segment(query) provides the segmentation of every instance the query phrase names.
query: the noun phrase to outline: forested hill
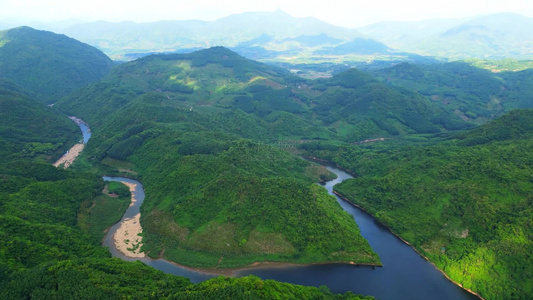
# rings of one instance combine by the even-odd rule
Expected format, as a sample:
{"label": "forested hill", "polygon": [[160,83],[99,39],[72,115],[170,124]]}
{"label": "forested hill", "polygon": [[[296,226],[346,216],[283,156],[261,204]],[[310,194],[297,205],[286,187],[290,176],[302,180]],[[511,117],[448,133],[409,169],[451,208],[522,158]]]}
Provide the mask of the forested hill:
{"label": "forested hill", "polygon": [[406,63],[402,63],[390,68],[386,68],[372,71],[371,74],[381,81],[391,86],[410,90],[423,96],[448,111],[453,111],[464,119],[479,124],[483,123],[513,109],[522,108],[533,108],[533,82],[530,70],[515,72],[508,70],[521,65],[520,63],[509,61],[496,62],[493,70],[482,69],[475,66],[475,62],[458,62],[428,65],[421,65]]}
{"label": "forested hill", "polygon": [[121,192],[124,188],[114,188],[110,185],[104,189],[104,183],[99,175],[54,168],[50,163],[67,149],[70,142],[79,139],[81,135],[76,125],[57,111],[39,102],[12,83],[0,80],[0,237],[0,299],[69,299],[184,298],[195,297],[205,299],[225,297],[233,299],[247,298],[260,299],[269,299],[282,297],[300,299],[360,299],[365,298],[350,293],[335,295],[326,288],[306,287],[260,279],[252,276],[243,278],[217,278],[198,284],[192,284],[188,279],[164,273],[138,262],[128,262],[110,258],[109,251],[100,244],[104,230],[119,220],[130,199],[110,197],[108,192]]}
{"label": "forested hill", "polygon": [[0,79],[0,164],[18,159],[22,159],[45,162],[51,163],[60,156],[74,143],[79,139],[79,128],[71,121],[66,117],[59,114],[25,93],[20,88],[9,82]]}
{"label": "forested hill", "polygon": [[149,93],[167,98],[152,104],[173,109],[186,110],[216,116],[237,110],[248,118],[268,129],[271,138],[282,136],[297,139],[339,139],[353,142],[368,138],[415,133],[439,132],[464,128],[470,126],[452,112],[415,93],[385,85],[358,70],[349,70],[330,79],[312,81],[293,76],[287,71],[246,59],[223,47],[215,47],[188,54],[154,55],[119,66],[103,80],[80,91],[59,103],[58,107],[69,113],[84,116],[97,124],[116,109],[133,103],[138,98]]}
{"label": "forested hill", "polygon": [[324,123],[334,130],[345,141],[355,141],[386,136],[394,136],[411,133],[436,133],[448,130],[455,130],[467,128],[472,126],[462,120],[450,110],[438,105],[416,93],[402,88],[388,87],[368,74],[356,69],[350,69],[331,78],[317,81],[313,87],[321,92],[315,94],[312,109]]}
{"label": "forested hill", "polygon": [[457,134],[454,138],[427,146],[418,146],[414,143],[404,147],[382,146],[376,151],[359,146],[316,151],[312,154],[331,159],[361,176],[355,179],[348,180],[335,187],[337,191],[365,209],[410,243],[454,280],[478,293],[486,299],[527,299],[533,292],[533,261],[530,256],[533,251],[532,233],[533,183],[532,179],[533,169],[533,109],[514,111],[471,131]]}
{"label": "forested hill", "polygon": [[[356,224],[327,193],[314,183],[331,175],[323,168],[311,164],[293,155],[277,143],[277,138],[328,138],[331,132],[320,126],[320,121],[308,117],[310,112],[292,88],[304,79],[293,77],[285,71],[247,60],[221,46],[187,55],[150,56],[118,67],[103,81],[64,99],[57,107],[88,120],[93,126],[93,137],[86,151],[88,161],[110,172],[119,172],[123,165],[129,165],[128,177],[134,174],[143,180],[147,196],[142,213],[144,251],[154,258],[163,252],[165,258],[187,265],[213,268],[243,266],[259,261],[287,261],[304,263],[323,262],[350,262],[380,265],[379,259],[359,232]],[[250,112],[237,109],[239,104]]]}
{"label": "forested hill", "polygon": [[39,99],[46,103],[52,103],[82,86],[99,80],[109,72],[114,63],[105,54],[93,47],[68,37],[50,32],[37,30],[29,27],[20,27],[0,32],[0,76],[16,83],[25,89],[37,95]]}

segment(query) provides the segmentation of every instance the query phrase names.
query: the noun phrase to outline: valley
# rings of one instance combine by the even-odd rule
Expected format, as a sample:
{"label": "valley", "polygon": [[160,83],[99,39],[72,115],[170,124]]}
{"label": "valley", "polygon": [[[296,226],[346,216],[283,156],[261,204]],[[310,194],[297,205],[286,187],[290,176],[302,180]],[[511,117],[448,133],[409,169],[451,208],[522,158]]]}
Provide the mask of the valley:
{"label": "valley", "polygon": [[[399,293],[409,298],[473,299],[477,297],[485,299],[524,299],[533,293],[531,203],[532,193],[533,84],[528,62],[516,62],[515,71],[492,72],[467,61],[445,62],[401,53],[346,31],[348,42],[335,35],[339,28],[323,27],[328,33],[304,31],[283,38],[283,43],[301,43],[313,48],[317,40],[324,41],[321,55],[351,55],[353,48],[370,57],[381,51],[387,60],[353,66],[330,61],[300,67],[287,62],[259,63],[221,45],[187,53],[155,54],[116,64],[96,48],[62,35],[22,27],[0,33],[0,215],[1,221],[0,294],[4,299],[35,298],[160,298],[201,297],[304,298],[395,299]],[[320,78],[307,79],[288,69],[323,74]],[[264,36],[254,42],[275,45],[280,39]],[[312,157],[335,164],[325,166],[300,158]],[[238,41],[239,47],[245,47],[256,31]],[[368,213],[332,195],[334,191]],[[67,151],[71,159],[60,160]],[[81,141],[77,124],[84,133]],[[236,277],[213,277],[220,274]]]}

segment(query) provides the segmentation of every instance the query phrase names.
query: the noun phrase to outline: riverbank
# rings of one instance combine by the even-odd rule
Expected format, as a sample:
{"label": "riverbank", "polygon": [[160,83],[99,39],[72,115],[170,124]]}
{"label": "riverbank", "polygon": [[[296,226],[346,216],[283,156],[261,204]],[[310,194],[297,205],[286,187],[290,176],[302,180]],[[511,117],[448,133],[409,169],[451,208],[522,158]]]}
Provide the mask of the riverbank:
{"label": "riverbank", "polygon": [[[133,217],[124,219],[120,223],[120,225],[113,236],[115,248],[128,257],[133,258],[144,258],[146,255],[141,251],[142,243],[142,228],[140,222],[140,212]],[[134,193],[138,184],[121,181],[120,182],[129,188],[131,195],[131,200],[130,207],[134,205],[137,200]]]}
{"label": "riverbank", "polygon": [[76,144],[72,147],[61,157],[53,164],[53,166],[58,167],[62,165],[65,169],[69,167],[79,155],[83,150],[85,146],[85,144],[81,143],[77,143],[79,144]]}
{"label": "riverbank", "polygon": [[73,116],[69,116],[68,118],[77,124],[80,128],[82,132],[83,138],[80,142],[71,147],[69,150],[52,165],[56,167],[62,166],[66,169],[71,165],[83,150],[90,137],[90,129],[87,123],[82,120],[78,118]]}
{"label": "riverbank", "polygon": [[242,272],[252,271],[260,269],[277,269],[281,270],[285,268],[292,267],[306,267],[315,266],[338,265],[348,265],[364,267],[382,267],[381,265],[373,264],[365,264],[350,262],[331,262],[305,263],[277,262],[267,261],[259,262],[255,262],[249,265],[241,267],[229,268],[200,268],[192,267],[180,264],[172,261],[166,260],[160,257],[159,259],[164,260],[177,267],[196,272],[204,274],[213,275],[221,275],[229,277],[240,277]]}
{"label": "riverbank", "polygon": [[[472,300],[480,299],[443,276],[441,271],[394,235],[384,226],[380,226],[376,220],[362,210],[345,201],[341,201],[339,196],[339,202],[345,211],[354,217],[360,228],[363,236],[368,239],[372,246],[382,259],[384,267],[351,264],[347,262],[325,262],[310,264],[282,262],[258,262],[243,266],[231,268],[206,268],[185,266],[164,259],[138,258],[127,257],[114,247],[113,233],[120,224],[114,225],[104,243],[110,250],[114,257],[118,257],[129,261],[138,260],[155,268],[171,274],[188,277],[194,282],[200,282],[216,276],[240,277],[250,275],[254,275],[264,279],[271,279],[296,284],[318,286],[325,285],[336,292],[340,293],[350,291],[355,293],[373,295],[382,299],[395,299],[400,294],[412,299],[429,299],[444,300],[451,299]],[[133,217],[139,212],[138,208],[144,200],[144,191],[140,182],[122,177],[103,177],[107,181],[124,181],[137,183],[135,194],[138,198],[135,206],[129,208],[126,217]],[[327,191],[331,191],[331,185],[338,182],[353,177],[335,167],[328,167],[332,172],[336,173],[339,179],[326,184]],[[164,251],[160,251],[160,257],[164,256]]]}
{"label": "riverbank", "polygon": [[362,207],[352,201],[342,194],[337,192],[333,190],[333,193],[340,198],[368,214],[373,217],[376,221],[378,223],[389,230],[391,234],[395,236],[404,243],[409,246],[418,254],[424,259],[430,263],[446,278],[451,282],[460,287],[466,291],[478,297],[483,300],[486,300],[476,292],[464,287],[461,283],[455,281],[451,278],[449,276],[427,257],[424,255],[415,247],[396,233],[388,226],[376,218],[370,213]]}
{"label": "riverbank", "polygon": [[[143,261],[156,261],[161,260],[180,268],[205,274],[220,275],[235,277],[241,272],[258,269],[276,268],[280,269],[284,267],[298,267],[328,265],[345,265],[375,267],[382,267],[382,264],[362,263],[356,263],[353,261],[325,261],[310,263],[303,263],[284,261],[258,261],[245,265],[234,267],[210,267],[208,268],[183,265],[172,261],[163,259],[164,249],[160,254],[158,259],[151,259],[144,253],[140,252],[142,239],[140,235],[143,231],[142,227],[139,221],[141,217],[137,206],[135,212],[125,214],[130,218],[125,218],[117,224],[116,230],[110,233],[112,245],[115,249],[128,259],[135,258],[139,258]],[[134,183],[130,181],[137,181],[135,180],[119,177],[111,180],[125,184],[129,189],[131,193],[131,202],[129,206],[131,209],[136,203],[139,207],[142,203],[144,198],[139,199],[139,204],[135,196],[137,187],[142,190],[142,185],[140,182]],[[103,180],[110,180],[110,178],[106,179]]]}

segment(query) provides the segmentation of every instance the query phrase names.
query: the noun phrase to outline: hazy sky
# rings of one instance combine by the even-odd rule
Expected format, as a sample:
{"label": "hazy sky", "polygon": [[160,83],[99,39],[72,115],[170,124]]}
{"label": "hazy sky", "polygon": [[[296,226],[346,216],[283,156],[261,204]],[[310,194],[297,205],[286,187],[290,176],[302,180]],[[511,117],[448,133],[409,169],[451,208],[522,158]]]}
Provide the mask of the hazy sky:
{"label": "hazy sky", "polygon": [[435,1],[425,0],[319,0],[186,0],[45,0],[0,0],[0,22],[9,19],[16,19],[21,18],[40,21],[56,21],[68,19],[77,19],[87,21],[103,20],[112,21],[121,21],[126,20],[140,22],[163,20],[187,20],[191,19],[214,20],[232,14],[253,11],[273,11],[280,9],[296,17],[314,17],[332,24],[348,27],[355,27],[388,20],[419,20],[435,18],[460,18],[499,12],[514,12],[533,17],[533,0],[439,0]]}

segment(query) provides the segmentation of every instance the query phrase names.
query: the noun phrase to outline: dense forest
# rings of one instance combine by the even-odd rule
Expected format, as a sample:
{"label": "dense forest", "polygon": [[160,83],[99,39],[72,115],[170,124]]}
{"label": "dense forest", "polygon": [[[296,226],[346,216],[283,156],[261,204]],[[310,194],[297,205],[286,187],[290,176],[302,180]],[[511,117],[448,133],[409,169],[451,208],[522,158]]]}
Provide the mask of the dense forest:
{"label": "dense forest", "polygon": [[36,99],[48,104],[53,103],[62,97],[85,85],[102,79],[112,68],[113,62],[104,54],[95,48],[63,35],[55,34],[51,32],[41,31],[28,27],[19,27],[10,30],[0,31],[0,76],[21,86],[27,91],[36,95]]}
{"label": "dense forest", "polygon": [[[108,250],[100,245],[103,231],[119,219],[129,201],[129,191],[118,184],[104,184],[99,174],[53,168],[52,162],[68,149],[81,135],[76,125],[56,110],[41,104],[33,92],[27,92],[10,82],[2,81],[0,92],[0,132],[2,155],[0,163],[0,234],[2,238],[0,244],[0,298],[5,299],[22,299],[27,298],[56,299],[191,298],[263,298],[268,299],[280,297],[297,299],[308,298],[330,298],[363,299],[364,297],[352,294],[334,295],[325,287],[306,287],[249,277],[235,279],[227,278],[215,278],[199,284],[193,284],[187,279],[163,273],[141,263],[126,262],[111,258]],[[307,183],[311,180],[304,176],[300,180]]]}
{"label": "dense forest", "polygon": [[[369,212],[436,265],[454,281],[488,299],[524,299],[533,293],[532,216],[533,114],[531,70],[493,73],[464,62],[419,65],[407,63],[364,71],[339,67],[334,77],[312,80],[297,77],[284,69],[248,60],[225,48],[217,47],[186,54],[153,55],[112,67],[112,61],[96,49],[66,37],[22,27],[0,33],[0,235],[0,297],[8,299],[33,298],[191,298],[219,297],[238,298],[363,298],[349,293],[334,296],[326,287],[304,287],[255,278],[215,278],[199,284],[134,263],[113,259],[101,243],[105,230],[118,221],[129,203],[130,191],[119,183],[103,183],[101,175],[119,175],[142,180],[147,195],[141,210],[143,250],[150,258],[162,257],[184,265],[206,268],[231,268],[267,261],[306,263],[336,262],[381,265],[380,259],[361,235],[356,223],[317,182],[331,179],[334,174],[297,156],[313,156],[333,162],[358,176],[335,187],[337,192]],[[52,168],[52,163],[80,138],[79,129],[64,115],[75,115],[90,123],[93,136],[82,154],[68,170]]]}
{"label": "dense forest", "polygon": [[374,146],[380,150],[363,147],[316,147],[311,153],[328,158],[358,174],[357,178],[346,181],[335,187],[336,191],[366,210],[425,255],[454,280],[488,299],[522,299],[533,293],[533,286],[528,278],[533,278],[533,261],[530,256],[533,250],[531,221],[533,198],[532,190],[533,140],[533,109],[512,112],[473,130],[452,135],[441,141],[411,143],[407,146],[393,142],[388,145]]}
{"label": "dense forest", "polygon": [[[404,88],[417,93],[446,109],[453,111],[463,119],[477,124],[481,124],[500,115],[505,112],[514,109],[529,108],[533,107],[533,83],[531,79],[531,70],[526,70],[515,72],[491,72],[491,70],[476,67],[470,62],[454,62],[443,64],[419,65],[408,63],[402,63],[390,68],[379,69],[370,73],[383,82],[395,87]],[[510,68],[504,61],[502,65]],[[491,66],[488,68],[495,68],[498,66]]]}
{"label": "dense forest", "polygon": [[[300,159],[279,146],[270,142],[280,136],[302,138],[302,134],[329,134],[328,130],[320,129],[317,120],[295,119],[281,108],[269,108],[269,115],[277,114],[278,121],[270,122],[261,119],[262,112],[248,113],[241,110],[220,107],[221,100],[216,95],[230,99],[245,90],[263,91],[261,102],[283,105],[282,89],[270,90],[269,85],[281,85],[272,80],[301,81],[283,71],[247,60],[221,47],[186,55],[162,56],[149,57],[117,67],[107,79],[74,94],[73,99],[63,99],[57,106],[100,125],[94,129],[93,139],[85,154],[87,164],[96,165],[111,172],[116,165],[126,162],[131,164],[127,175],[141,179],[148,195],[142,209],[141,222],[143,226],[143,251],[153,258],[163,253],[164,258],[190,266],[201,267],[237,267],[260,261],[286,261],[302,263],[335,262],[349,262],[380,265],[379,259],[359,233],[356,223],[337,205],[335,199],[314,184],[331,175],[325,169]],[[188,90],[171,72],[180,71],[189,68],[191,76],[203,76]],[[130,90],[128,95],[114,92],[117,80],[124,86],[135,86],[136,90]],[[179,89],[165,88],[171,84],[163,78],[171,78]],[[216,91],[220,85],[233,86],[226,92]],[[183,95],[184,99],[176,100],[177,95]],[[131,76],[138,73],[144,76]]]}

